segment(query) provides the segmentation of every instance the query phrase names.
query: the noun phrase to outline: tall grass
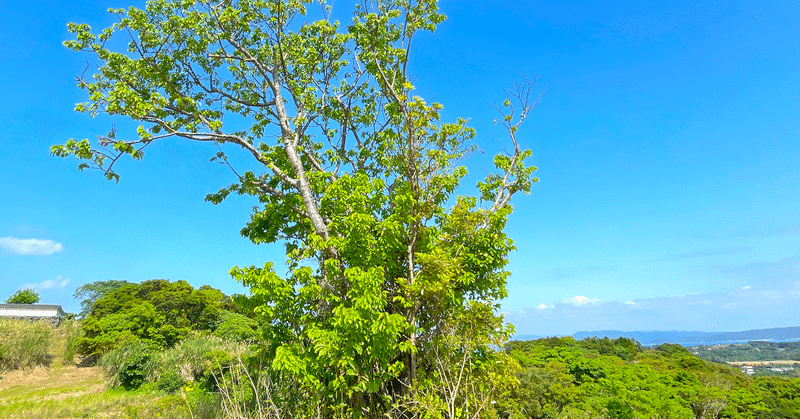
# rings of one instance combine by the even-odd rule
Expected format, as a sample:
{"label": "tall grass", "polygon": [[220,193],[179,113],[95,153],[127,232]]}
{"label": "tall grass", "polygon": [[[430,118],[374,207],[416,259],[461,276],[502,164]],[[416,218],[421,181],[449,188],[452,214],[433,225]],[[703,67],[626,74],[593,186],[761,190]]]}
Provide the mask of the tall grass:
{"label": "tall grass", "polygon": [[53,329],[48,321],[33,321],[17,319],[0,319],[0,371],[6,371],[18,369],[25,369],[37,366],[48,366],[52,358],[49,352],[53,334]]}
{"label": "tall grass", "polygon": [[271,419],[294,418],[321,418],[321,410],[303,411],[304,402],[296,399],[295,394],[291,394],[292,383],[275,374],[270,374],[270,367],[260,362],[254,366],[252,354],[247,354],[243,349],[229,354],[229,359],[225,362],[216,362],[212,376],[216,383],[217,392],[221,398],[220,411],[220,417],[227,419]]}
{"label": "tall grass", "polygon": [[82,332],[81,333],[80,322],[73,320],[64,320],[55,331],[54,345],[58,345],[55,355],[58,356],[60,355],[64,365],[74,365],[75,361],[75,356],[78,348],[77,344]]}
{"label": "tall grass", "polygon": [[197,334],[181,342],[173,348],[164,350],[147,342],[132,340],[102,357],[98,364],[105,373],[109,388],[121,387],[138,391],[156,391],[161,394],[168,393],[183,399],[190,415],[195,419],[274,419],[299,417],[310,418],[320,418],[322,412],[312,407],[308,400],[298,399],[296,392],[296,382],[273,371],[270,364],[262,359],[245,343],[223,339],[205,334]]}

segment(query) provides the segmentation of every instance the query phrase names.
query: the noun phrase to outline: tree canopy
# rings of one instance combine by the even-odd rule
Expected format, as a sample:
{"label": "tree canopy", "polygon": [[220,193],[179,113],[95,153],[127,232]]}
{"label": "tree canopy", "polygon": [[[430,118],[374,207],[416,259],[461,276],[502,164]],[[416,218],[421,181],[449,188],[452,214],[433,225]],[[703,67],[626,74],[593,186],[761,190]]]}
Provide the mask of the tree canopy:
{"label": "tree canopy", "polygon": [[32,289],[27,288],[25,289],[19,290],[9,297],[6,301],[6,303],[11,304],[34,304],[40,302],[40,297],[38,293]]}
{"label": "tree canopy", "polygon": [[665,344],[650,349],[626,338],[610,339],[589,338],[579,341],[569,337],[509,342],[504,349],[522,365],[519,375],[520,386],[511,393],[505,408],[510,417],[544,418],[591,417],[626,418],[800,418],[800,378],[789,379],[782,377],[751,377],[742,373],[738,368],[702,360],[680,345]]}
{"label": "tree canopy", "polygon": [[[328,416],[437,415],[490,414],[489,400],[515,381],[507,373],[507,356],[494,351],[512,332],[499,313],[499,301],[506,296],[507,256],[515,247],[504,231],[513,194],[530,191],[535,168],[525,163],[531,153],[518,143],[518,129],[539,99],[534,90],[535,79],[521,79],[502,99],[499,121],[509,136],[507,151],[494,157],[495,170],[479,183],[474,196],[464,195],[460,184],[467,172],[462,162],[475,151],[475,132],[464,119],[440,122],[441,105],[416,96],[407,67],[412,39],[422,31],[433,31],[445,18],[434,0],[367,0],[356,3],[349,22],[334,21],[332,4],[302,0],[149,0],[145,9],[111,10],[119,22],[96,33],[87,24],[68,24],[76,39],[64,43],[71,49],[88,53],[99,69],[76,80],[90,98],[76,107],[79,112],[125,117],[142,123],[135,133],[109,132],[95,141],[73,139],[51,148],[54,156],[77,156],[81,168],[100,169],[108,179],[119,180],[114,164],[125,156],[141,160],[148,145],[170,137],[210,143],[217,149],[214,159],[229,166],[236,181],[205,198],[216,205],[231,194],[252,195],[258,202],[241,234],[255,243],[281,243],[285,248],[288,273],[281,276],[270,261],[261,266],[234,267],[229,274],[249,288],[264,330],[265,348],[273,372],[296,379],[295,397],[309,402],[291,414]],[[252,158],[249,166],[237,168],[227,157],[238,152]],[[494,377],[483,387],[470,385],[469,377]],[[136,309],[145,317],[153,308],[141,304]],[[118,50],[117,36],[123,36],[128,48]],[[100,299],[95,305],[98,313],[107,309]]]}
{"label": "tree canopy", "polygon": [[126,283],[96,301],[82,323],[83,334],[78,343],[85,354],[94,356],[101,355],[131,339],[143,340],[164,348],[171,347],[186,337],[192,330],[203,331],[212,331],[218,325],[220,316],[226,308],[233,308],[227,296],[218,290],[205,285],[196,289],[183,280],[172,282],[162,279],[153,279],[138,284]]}
{"label": "tree canopy", "polygon": [[81,311],[78,315],[81,318],[85,318],[90,312],[95,302],[100,299],[113,292],[117,289],[125,285],[130,284],[128,281],[120,280],[108,280],[104,281],[97,281],[85,284],[77,288],[73,296],[75,299],[80,299]]}

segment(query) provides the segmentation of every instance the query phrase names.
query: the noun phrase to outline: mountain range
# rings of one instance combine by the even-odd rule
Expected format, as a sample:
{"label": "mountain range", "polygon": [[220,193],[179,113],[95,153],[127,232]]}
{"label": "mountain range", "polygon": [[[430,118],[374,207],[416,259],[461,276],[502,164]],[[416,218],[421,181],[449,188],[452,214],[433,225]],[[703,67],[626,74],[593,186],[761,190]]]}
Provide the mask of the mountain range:
{"label": "mountain range", "polygon": [[[685,346],[707,345],[754,341],[762,340],[773,341],[791,341],[800,340],[800,327],[785,327],[781,328],[760,329],[734,332],[670,331],[622,331],[614,330],[592,331],[580,331],[571,336],[577,340],[581,340],[590,337],[594,337],[614,339],[620,337],[631,338],[646,346],[658,345],[665,343],[675,343]],[[546,336],[526,335],[516,335],[514,340],[528,340],[541,338]]]}

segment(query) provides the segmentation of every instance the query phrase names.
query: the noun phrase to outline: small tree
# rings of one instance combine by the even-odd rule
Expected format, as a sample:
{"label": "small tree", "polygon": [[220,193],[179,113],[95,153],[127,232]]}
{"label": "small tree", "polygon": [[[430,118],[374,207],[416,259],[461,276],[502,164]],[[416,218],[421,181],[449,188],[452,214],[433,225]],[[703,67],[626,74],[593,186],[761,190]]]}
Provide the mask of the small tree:
{"label": "small tree", "polygon": [[5,303],[12,304],[34,304],[39,302],[40,298],[39,294],[32,289],[29,288],[25,289],[19,290],[7,299]]}
{"label": "small tree", "polygon": [[[280,276],[271,264],[233,268],[230,275],[249,287],[264,325],[267,344],[263,351],[275,373],[295,380],[291,400],[301,401],[309,410],[295,408],[289,415],[354,416],[415,415],[406,399],[419,389],[434,400],[451,400],[445,417],[464,411],[486,414],[493,387],[458,386],[438,395],[438,385],[416,386],[426,380],[450,380],[454,371],[468,371],[460,378],[466,381],[494,375],[486,366],[498,364],[494,350],[512,331],[499,314],[499,301],[506,296],[507,255],[515,247],[504,231],[514,193],[530,191],[535,168],[524,163],[531,154],[517,143],[518,129],[537,102],[533,80],[525,79],[506,94],[499,119],[509,135],[511,147],[493,159],[497,170],[477,185],[477,196],[454,195],[468,169],[460,164],[474,151],[474,131],[463,118],[450,123],[439,122],[442,105],[417,98],[407,70],[411,41],[420,31],[432,31],[445,19],[434,0],[364,0],[356,3],[351,21],[344,25],[332,19],[332,6],[323,1],[308,10],[311,0],[149,0],[146,9],[112,10],[119,22],[96,34],[86,24],[68,24],[76,38],[65,45],[93,56],[99,68],[91,78],[78,77],[78,85],[89,93],[89,102],[76,105],[79,112],[125,116],[142,123],[133,139],[112,131],[95,141],[73,139],[52,148],[53,155],[81,158],[80,169],[99,168],[108,179],[120,180],[113,166],[124,155],[141,160],[146,145],[169,138],[211,143],[218,150],[214,159],[230,167],[237,181],[206,197],[216,205],[232,193],[255,196],[260,204],[241,233],[255,243],[283,243],[289,272]],[[228,153],[238,151],[252,158],[249,170],[243,171],[228,160]],[[114,51],[110,39],[119,33],[126,38],[127,51]],[[456,339],[453,332],[469,330],[469,341]]]}

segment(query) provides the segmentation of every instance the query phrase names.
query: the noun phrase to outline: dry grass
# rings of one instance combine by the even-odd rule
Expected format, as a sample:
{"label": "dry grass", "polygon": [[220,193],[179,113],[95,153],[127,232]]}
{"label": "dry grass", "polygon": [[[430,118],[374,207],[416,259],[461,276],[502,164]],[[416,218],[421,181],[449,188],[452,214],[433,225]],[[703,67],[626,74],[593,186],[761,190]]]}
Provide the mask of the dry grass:
{"label": "dry grass", "polygon": [[33,321],[14,319],[0,319],[0,371],[8,371],[20,369],[27,369],[39,366],[49,365],[52,359],[50,355],[53,332],[52,326],[46,321]]}
{"label": "dry grass", "polygon": [[57,369],[41,367],[24,371],[15,371],[4,373],[0,378],[0,410],[4,419],[102,418],[164,418],[187,419],[191,417],[186,402],[179,396],[168,396],[155,392],[145,390],[134,392],[119,390],[107,391],[99,367],[90,367],[63,366]]}
{"label": "dry grass", "polygon": [[[134,392],[107,389],[102,373],[98,367],[82,367],[76,364],[69,348],[78,330],[76,324],[64,324],[52,331],[45,356],[37,355],[40,361],[21,369],[0,371],[0,416],[5,419],[105,418],[112,419],[156,418],[173,419],[188,419],[192,417],[185,399],[180,396],[169,396],[147,389]],[[13,329],[6,325],[4,336],[6,343],[9,336],[17,336],[23,331],[31,328],[33,323],[12,324]]]}

